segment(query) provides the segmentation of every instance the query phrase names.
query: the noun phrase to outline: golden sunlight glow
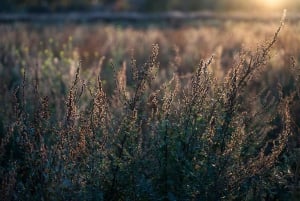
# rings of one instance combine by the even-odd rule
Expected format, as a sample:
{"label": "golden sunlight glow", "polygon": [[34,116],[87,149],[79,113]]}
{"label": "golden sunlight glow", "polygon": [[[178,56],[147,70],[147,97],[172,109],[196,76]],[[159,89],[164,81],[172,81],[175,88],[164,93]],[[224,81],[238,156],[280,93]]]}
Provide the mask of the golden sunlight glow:
{"label": "golden sunlight glow", "polygon": [[282,7],[284,3],[284,0],[256,0],[256,2],[260,4],[263,8],[270,9],[277,9]]}
{"label": "golden sunlight glow", "polygon": [[283,6],[284,4],[284,0],[263,0],[265,1],[261,1],[265,4],[265,7],[274,8],[279,8]]}

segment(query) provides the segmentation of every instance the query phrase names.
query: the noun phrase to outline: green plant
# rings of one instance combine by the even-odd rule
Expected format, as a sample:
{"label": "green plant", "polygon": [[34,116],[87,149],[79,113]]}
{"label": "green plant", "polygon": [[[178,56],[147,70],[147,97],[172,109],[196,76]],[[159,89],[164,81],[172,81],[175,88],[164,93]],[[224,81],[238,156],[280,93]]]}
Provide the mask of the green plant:
{"label": "green plant", "polygon": [[[67,93],[55,93],[56,97],[51,96],[56,89],[48,90],[48,95],[43,89],[43,78],[48,78],[52,88],[61,77],[47,70],[40,73],[36,67],[28,77],[28,69],[24,70],[19,87],[0,88],[3,93],[1,104],[7,106],[7,110],[1,110],[0,172],[1,194],[4,200],[265,200],[276,199],[280,200],[297,199],[298,180],[299,176],[298,149],[299,144],[289,145],[289,139],[297,137],[299,130],[295,121],[296,117],[291,111],[299,97],[299,69],[294,61],[291,66],[293,84],[289,90],[284,90],[281,84],[277,87],[260,85],[253,89],[257,81],[264,79],[272,49],[283,26],[284,19],[270,41],[261,45],[254,51],[241,51],[235,65],[227,71],[223,81],[210,68],[214,59],[202,60],[196,68],[194,73],[182,76],[178,70],[181,59],[178,52],[172,64],[174,68],[167,73],[173,75],[171,79],[163,80],[170,75],[163,74],[159,60],[159,45],[153,45],[150,56],[141,67],[132,55],[128,67],[125,61],[121,66],[110,63],[114,74],[114,90],[106,91],[101,72],[95,80],[84,80],[84,70],[78,66],[74,74],[74,79]],[[52,67],[53,55],[50,53],[48,66]],[[58,101],[50,100],[57,97]]]}

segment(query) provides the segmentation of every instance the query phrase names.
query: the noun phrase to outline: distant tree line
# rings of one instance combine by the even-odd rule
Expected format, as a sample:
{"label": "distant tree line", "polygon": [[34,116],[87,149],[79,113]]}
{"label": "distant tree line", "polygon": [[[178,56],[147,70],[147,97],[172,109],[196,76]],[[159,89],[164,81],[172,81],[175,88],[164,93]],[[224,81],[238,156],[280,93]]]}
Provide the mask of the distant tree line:
{"label": "distant tree line", "polygon": [[[153,12],[158,12],[174,10],[181,11],[216,10],[220,11],[233,10],[252,10],[259,7],[260,1],[252,0],[254,1],[228,0],[188,0],[184,1],[180,0],[110,0],[61,0],[57,1],[53,0],[0,0],[0,12],[62,12],[75,10],[76,11],[92,10],[119,11],[130,11]],[[300,0],[285,0],[284,3],[287,8],[296,9],[300,9]]]}

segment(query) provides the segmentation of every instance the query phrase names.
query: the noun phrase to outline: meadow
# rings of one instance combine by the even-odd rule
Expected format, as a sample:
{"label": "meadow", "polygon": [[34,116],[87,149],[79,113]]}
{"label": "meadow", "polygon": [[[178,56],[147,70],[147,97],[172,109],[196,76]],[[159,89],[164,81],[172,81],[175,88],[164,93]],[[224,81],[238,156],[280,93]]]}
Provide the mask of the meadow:
{"label": "meadow", "polygon": [[0,186],[1,200],[192,200],[300,200],[300,193],[300,127],[300,23],[287,21],[283,24],[279,22],[208,21],[173,26],[166,24],[141,24],[135,25],[123,23],[57,24],[0,24]]}

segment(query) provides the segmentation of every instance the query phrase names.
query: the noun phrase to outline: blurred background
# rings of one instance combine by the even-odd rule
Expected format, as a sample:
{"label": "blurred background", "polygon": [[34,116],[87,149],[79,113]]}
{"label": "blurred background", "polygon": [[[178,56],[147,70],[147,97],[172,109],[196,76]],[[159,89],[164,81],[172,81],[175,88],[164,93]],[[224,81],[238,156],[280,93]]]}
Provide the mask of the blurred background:
{"label": "blurred background", "polygon": [[281,11],[285,8],[291,11],[298,11],[300,8],[300,0],[251,0],[247,1],[235,0],[190,0],[188,1],[174,0],[104,0],[34,0],[0,0],[0,12],[55,12],[78,11],[129,11],[148,12],[179,11],[197,11],[201,10],[220,11],[251,11],[264,10]]}
{"label": "blurred background", "polygon": [[[199,200],[201,195],[210,196],[212,191],[223,189],[222,198],[209,200],[300,200],[300,57],[300,0],[0,0],[0,193],[2,200],[102,200],[168,200]],[[240,174],[240,169],[258,161],[259,175],[253,165],[242,171],[247,177],[237,189],[229,185],[228,179],[241,180],[234,174]],[[247,74],[253,61],[256,69],[244,88],[244,78],[237,73]],[[295,136],[290,135],[290,142],[286,144],[281,132],[293,128]],[[287,9],[287,19],[279,34],[277,34],[283,9]],[[204,77],[207,73],[200,61],[208,59],[215,55],[208,68],[211,76]],[[276,42],[266,54],[262,50],[269,45],[275,33],[277,37]],[[290,102],[291,118],[283,107]],[[69,126],[69,117],[76,120],[75,126]],[[279,160],[268,153],[274,148]],[[295,122],[292,128],[288,127],[287,121]],[[226,152],[221,151],[226,138]],[[138,101],[138,109],[130,109]],[[123,197],[107,198],[115,194]],[[198,16],[186,19],[181,16]],[[80,68],[79,81],[76,75]],[[140,96],[139,100],[135,102],[135,96]],[[136,198],[125,198],[126,194]],[[153,72],[147,69],[155,66]],[[152,73],[157,77],[152,80]],[[112,193],[115,188],[119,193]]]}

